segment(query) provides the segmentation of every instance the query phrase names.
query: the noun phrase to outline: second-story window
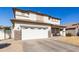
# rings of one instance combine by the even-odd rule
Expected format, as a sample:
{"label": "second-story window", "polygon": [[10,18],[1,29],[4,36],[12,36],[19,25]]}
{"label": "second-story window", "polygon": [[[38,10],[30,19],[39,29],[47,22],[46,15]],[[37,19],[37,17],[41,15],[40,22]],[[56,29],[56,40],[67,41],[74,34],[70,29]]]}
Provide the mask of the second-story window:
{"label": "second-story window", "polygon": [[29,14],[27,13],[22,13],[22,16],[25,17],[29,17]]}
{"label": "second-story window", "polygon": [[56,19],[52,19],[53,22],[58,22],[58,20]]}
{"label": "second-story window", "polygon": [[29,14],[24,12],[16,11],[16,16],[23,17],[27,17],[28,19],[29,15]]}

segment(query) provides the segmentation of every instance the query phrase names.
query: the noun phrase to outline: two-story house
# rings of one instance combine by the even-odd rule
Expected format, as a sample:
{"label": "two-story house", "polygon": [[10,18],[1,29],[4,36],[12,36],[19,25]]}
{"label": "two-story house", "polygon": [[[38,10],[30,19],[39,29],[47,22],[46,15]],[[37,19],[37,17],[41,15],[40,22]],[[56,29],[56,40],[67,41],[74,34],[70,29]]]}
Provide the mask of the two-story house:
{"label": "two-story house", "polygon": [[12,24],[13,22],[12,31],[12,38],[18,40],[18,39],[21,40],[35,39],[48,38],[53,36],[62,35],[60,36],[65,36],[65,26],[60,26],[60,21],[61,19],[49,16],[50,15],[40,13],[38,12],[34,12],[29,10],[27,11],[15,8],[13,8],[14,17],[15,18],[11,19]]}

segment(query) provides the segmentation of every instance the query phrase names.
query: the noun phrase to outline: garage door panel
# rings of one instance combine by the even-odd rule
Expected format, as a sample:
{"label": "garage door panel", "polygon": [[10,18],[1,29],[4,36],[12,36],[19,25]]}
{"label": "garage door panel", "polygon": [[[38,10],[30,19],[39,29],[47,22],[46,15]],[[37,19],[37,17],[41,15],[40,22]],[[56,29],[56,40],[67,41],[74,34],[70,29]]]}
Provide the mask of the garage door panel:
{"label": "garage door panel", "polygon": [[34,39],[47,38],[48,38],[48,30],[47,29],[43,29],[35,28],[33,29],[29,28],[27,29],[22,29],[22,40]]}

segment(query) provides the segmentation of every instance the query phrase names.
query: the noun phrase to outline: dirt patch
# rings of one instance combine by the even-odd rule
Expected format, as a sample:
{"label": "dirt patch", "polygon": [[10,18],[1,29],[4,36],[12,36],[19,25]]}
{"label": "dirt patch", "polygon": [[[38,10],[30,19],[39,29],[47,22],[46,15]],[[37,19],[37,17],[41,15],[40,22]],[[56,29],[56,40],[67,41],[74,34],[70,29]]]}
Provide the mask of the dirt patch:
{"label": "dirt patch", "polygon": [[62,38],[58,40],[60,41],[71,44],[78,45],[79,47],[79,37],[75,36],[71,36],[73,37],[60,37]]}

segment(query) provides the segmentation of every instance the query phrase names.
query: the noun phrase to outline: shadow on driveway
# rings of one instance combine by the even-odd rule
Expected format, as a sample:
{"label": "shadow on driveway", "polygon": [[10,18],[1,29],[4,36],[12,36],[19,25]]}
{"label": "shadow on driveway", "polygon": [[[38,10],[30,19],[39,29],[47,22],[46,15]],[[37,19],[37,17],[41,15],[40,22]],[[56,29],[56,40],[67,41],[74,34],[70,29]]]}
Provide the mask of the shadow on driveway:
{"label": "shadow on driveway", "polygon": [[0,49],[6,48],[7,47],[11,45],[11,43],[0,43]]}

